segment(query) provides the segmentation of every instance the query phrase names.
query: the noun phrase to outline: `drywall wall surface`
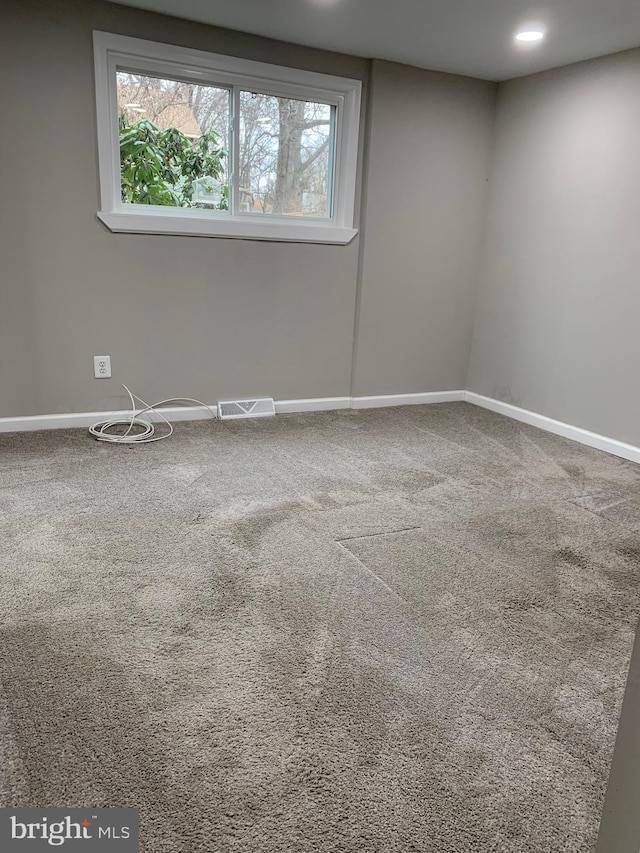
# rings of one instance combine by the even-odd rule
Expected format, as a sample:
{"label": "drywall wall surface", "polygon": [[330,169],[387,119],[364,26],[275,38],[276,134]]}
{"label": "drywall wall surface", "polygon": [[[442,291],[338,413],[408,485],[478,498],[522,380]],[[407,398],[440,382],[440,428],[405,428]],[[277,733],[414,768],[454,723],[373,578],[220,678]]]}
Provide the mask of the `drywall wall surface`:
{"label": "drywall wall surface", "polygon": [[640,158],[637,151],[640,134],[640,49],[501,84],[499,90],[493,166],[468,384],[470,390],[636,445],[640,444],[640,394],[638,390],[640,291]]}
{"label": "drywall wall surface", "polygon": [[[123,381],[148,401],[181,394],[209,401],[265,394],[281,399],[348,395],[349,391],[360,237],[346,247],[168,236],[113,234],[97,220],[98,192],[92,45],[93,28],[367,80],[369,62],[292,46],[92,0],[9,0],[0,10],[2,83],[0,288],[0,417],[124,408]],[[92,355],[111,355],[113,379],[93,379]]]}
{"label": "drywall wall surface", "polygon": [[357,395],[421,392],[464,388],[470,345],[494,115],[496,88],[495,84],[378,61],[373,62],[370,127],[364,207],[364,242],[353,392]]}
{"label": "drywall wall surface", "polygon": [[596,853],[637,853],[640,845],[640,813],[638,809],[638,792],[640,785],[640,633],[638,630],[633,648],[619,724],[598,839]]}

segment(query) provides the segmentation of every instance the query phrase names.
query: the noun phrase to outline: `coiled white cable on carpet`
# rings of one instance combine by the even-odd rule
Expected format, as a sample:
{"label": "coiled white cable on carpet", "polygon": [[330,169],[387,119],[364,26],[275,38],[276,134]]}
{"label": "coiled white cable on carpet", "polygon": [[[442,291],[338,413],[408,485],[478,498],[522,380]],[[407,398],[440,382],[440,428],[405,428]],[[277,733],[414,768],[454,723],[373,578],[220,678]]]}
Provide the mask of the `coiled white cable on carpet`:
{"label": "coiled white cable on carpet", "polygon": [[[132,412],[130,417],[101,422],[95,424],[89,428],[89,432],[99,441],[111,443],[136,444],[149,443],[167,438],[175,432],[172,424],[156,407],[174,402],[189,402],[198,404],[209,411],[212,417],[216,417],[212,408],[201,401],[191,398],[171,398],[159,401],[153,404],[148,404],[138,396],[132,393],[124,383],[122,386],[130,396]],[[168,431],[160,435],[156,435],[154,425],[148,420],[141,417],[147,412],[153,412],[160,417],[168,427]],[[127,426],[126,433],[116,433],[110,432],[113,428]],[[145,407],[136,412],[136,401]],[[136,427],[140,427],[142,431],[131,432]]]}

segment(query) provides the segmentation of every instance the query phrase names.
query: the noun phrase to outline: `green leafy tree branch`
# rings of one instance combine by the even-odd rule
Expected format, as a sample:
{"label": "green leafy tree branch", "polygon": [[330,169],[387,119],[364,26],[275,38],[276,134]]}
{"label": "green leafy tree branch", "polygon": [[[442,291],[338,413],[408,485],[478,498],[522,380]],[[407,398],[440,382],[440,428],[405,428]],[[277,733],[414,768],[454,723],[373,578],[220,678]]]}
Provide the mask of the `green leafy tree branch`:
{"label": "green leafy tree branch", "polygon": [[[129,203],[189,207],[203,207],[193,201],[193,183],[196,179],[207,177],[220,181],[224,175],[224,167],[227,153],[222,146],[218,134],[212,130],[205,131],[197,140],[192,140],[177,128],[160,129],[146,118],[132,124],[124,116],[120,116],[119,128],[122,200]],[[224,183],[218,209],[228,209],[228,185]]]}

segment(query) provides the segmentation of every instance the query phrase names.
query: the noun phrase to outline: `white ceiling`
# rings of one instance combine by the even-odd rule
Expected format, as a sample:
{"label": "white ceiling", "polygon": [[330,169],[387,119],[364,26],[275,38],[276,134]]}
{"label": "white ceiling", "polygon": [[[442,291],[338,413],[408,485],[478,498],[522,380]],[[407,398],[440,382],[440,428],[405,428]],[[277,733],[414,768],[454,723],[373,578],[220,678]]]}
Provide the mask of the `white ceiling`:
{"label": "white ceiling", "polygon": [[[300,44],[371,58],[380,58],[422,67],[499,81],[634,47],[640,46],[640,0],[453,0],[230,0],[114,0],[123,4]],[[540,45],[516,47],[512,35],[518,28],[541,24],[549,33]]]}

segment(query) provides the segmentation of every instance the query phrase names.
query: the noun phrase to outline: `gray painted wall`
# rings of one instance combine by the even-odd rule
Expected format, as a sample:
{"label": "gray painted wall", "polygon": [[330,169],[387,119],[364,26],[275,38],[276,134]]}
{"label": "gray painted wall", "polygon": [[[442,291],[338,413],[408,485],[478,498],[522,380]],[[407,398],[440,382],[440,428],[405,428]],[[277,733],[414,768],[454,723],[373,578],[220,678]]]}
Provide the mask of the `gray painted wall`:
{"label": "gray painted wall", "polygon": [[[454,223],[454,212],[477,198],[483,177],[480,155],[469,165],[469,133],[477,133],[481,151],[486,148],[494,85],[375,64],[380,103],[373,99],[375,118],[371,146],[375,161],[364,180],[372,204],[383,200],[390,189],[386,148],[393,140],[393,157],[404,164],[404,177],[394,189],[407,194],[405,208],[438,231],[438,239],[466,257],[448,264],[421,251],[412,258],[401,200],[371,212],[373,238],[363,253],[360,235],[346,247],[110,233],[95,217],[98,201],[91,32],[94,28],[363,79],[365,101],[370,63],[364,60],[306,49],[91,0],[9,0],[1,9],[3,96],[1,139],[0,185],[0,417],[124,407],[122,381],[148,400],[181,394],[211,402],[229,397],[271,395],[278,399],[349,395],[352,377],[352,356],[360,261],[364,259],[366,292],[359,329],[365,343],[359,357],[359,393],[438,390],[462,385],[470,335],[471,288],[469,267],[477,238],[475,212]],[[384,326],[403,336],[403,344],[384,353],[385,372],[372,344]],[[391,316],[385,282],[397,288],[399,271],[409,276],[395,298],[415,300],[410,311]],[[439,178],[424,167],[424,152],[410,131],[423,135],[446,174]],[[113,379],[93,379],[92,354],[112,355]],[[392,93],[415,100],[416,125],[408,123],[408,110],[395,110]],[[446,175],[458,175],[459,202],[446,203]],[[425,330],[437,327],[438,337],[424,348]],[[428,325],[413,321],[413,311],[430,313]],[[425,136],[425,128],[441,122],[449,127]],[[380,242],[384,243],[385,273],[379,273]],[[418,236],[422,227],[413,221],[409,235]],[[427,367],[415,361],[426,355]],[[445,206],[444,224],[438,213]]]}
{"label": "gray painted wall", "polygon": [[[91,29],[95,28],[367,79],[367,62],[270,42],[98,2],[44,2],[13,2],[4,31],[3,73],[11,76],[2,124],[20,132],[10,135],[8,156],[2,158],[3,215],[2,240],[2,297],[0,339],[0,416],[116,408],[123,404],[121,381],[148,400],[180,394],[211,401],[229,396],[273,395],[278,398],[348,394],[358,258],[358,239],[346,248],[163,236],[111,234],[95,217],[98,203]],[[97,381],[92,376],[91,354],[111,354],[114,379]]]}
{"label": "gray painted wall", "polygon": [[485,82],[383,62],[373,63],[371,131],[364,209],[364,249],[353,395],[367,395],[465,389],[494,118],[496,87]]}
{"label": "gray painted wall", "polygon": [[640,708],[640,629],[636,635],[620,718],[618,730],[599,834],[596,853],[638,853],[640,845],[640,811],[638,807],[638,795],[640,788]]}
{"label": "gray painted wall", "polygon": [[637,371],[640,360],[640,237],[640,158],[638,148],[640,136],[640,49],[513,81],[500,86],[486,241],[480,279],[468,384],[470,390],[636,445],[640,444],[640,400]]}

